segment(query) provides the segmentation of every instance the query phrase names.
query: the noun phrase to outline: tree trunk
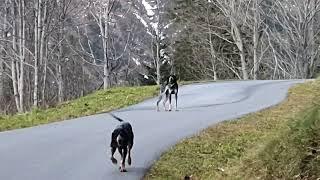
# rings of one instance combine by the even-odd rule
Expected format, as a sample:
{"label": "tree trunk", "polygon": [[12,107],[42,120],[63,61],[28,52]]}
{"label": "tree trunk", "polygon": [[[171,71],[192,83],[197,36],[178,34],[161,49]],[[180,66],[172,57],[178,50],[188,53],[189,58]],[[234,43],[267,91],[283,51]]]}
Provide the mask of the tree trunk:
{"label": "tree trunk", "polygon": [[110,84],[110,78],[108,54],[108,32],[109,28],[108,30],[109,22],[108,24],[109,16],[109,0],[108,0],[106,6],[107,7],[102,8],[101,6],[101,13],[102,11],[105,17],[102,17],[102,14],[100,14],[99,19],[99,24],[101,35],[103,46],[103,51],[104,55],[103,57],[104,63],[103,70],[104,74],[103,81],[103,86],[105,90],[109,88]]}
{"label": "tree trunk", "polygon": [[[159,0],[157,0],[157,3],[156,8],[158,21],[157,21],[156,38],[156,70],[157,82],[156,82],[159,86],[161,82],[161,70],[160,49],[160,34],[159,30],[160,24],[160,4]],[[152,46],[151,48],[153,48]]]}
{"label": "tree trunk", "polygon": [[217,81],[218,79],[216,68],[216,54],[213,46],[212,37],[211,33],[209,33],[209,37],[210,49],[210,53],[211,57],[210,62],[211,60],[212,69],[214,77],[214,81]]}
{"label": "tree trunk", "polygon": [[[14,94],[14,96],[16,107],[18,112],[23,112],[22,108],[20,106],[19,93],[18,88],[18,84],[17,67],[17,63],[15,58],[12,59],[11,68],[12,82]],[[17,53],[17,43],[16,45],[17,39],[16,40],[17,34],[17,25],[16,21],[14,20],[12,26],[12,50],[15,52],[13,53]],[[16,19],[16,4],[14,1],[12,4],[12,17],[15,17],[13,18]]]}
{"label": "tree trunk", "polygon": [[104,58],[104,68],[103,66],[104,74],[104,80],[103,78],[104,84],[104,90],[108,89],[110,84],[110,75],[109,68],[108,51],[108,21],[109,20],[105,19],[104,24],[104,29],[102,23],[101,26],[103,33],[104,31],[103,36],[103,42]]}
{"label": "tree trunk", "polygon": [[38,106],[38,88],[39,70],[39,48],[40,50],[39,44],[41,23],[41,6],[42,0],[37,0],[35,6],[35,16],[36,14],[34,21],[35,19],[34,32],[35,36],[34,49],[35,53],[34,54],[34,87],[33,102],[33,106],[36,107]]}
{"label": "tree trunk", "polygon": [[310,43],[310,48],[308,48],[310,53],[310,59],[309,68],[308,66],[309,72],[307,78],[312,78],[314,75],[314,70],[316,55],[314,54],[317,54],[315,38],[315,19],[317,18],[316,1],[317,0],[311,0],[310,5],[310,9],[312,13],[311,14],[312,19],[309,26],[311,27],[309,29],[308,27],[309,33],[308,32],[309,36],[308,38]]}
{"label": "tree trunk", "polygon": [[4,63],[2,58],[0,58],[0,104],[1,102],[0,108],[0,112],[1,114],[3,109],[1,109],[5,107],[1,106],[5,104],[4,100],[5,98],[4,88],[5,90],[4,85],[5,85],[4,82],[4,76],[5,78],[4,71]]}
{"label": "tree trunk", "polygon": [[43,78],[42,93],[41,92],[42,96],[42,105],[45,106],[46,106],[46,87],[47,75],[47,71],[48,55],[48,44],[46,44],[45,49],[46,58],[44,60],[44,67]]}
{"label": "tree trunk", "polygon": [[[0,109],[0,113],[3,113],[3,109],[5,104],[5,84],[4,79],[5,81],[4,63],[4,59],[0,58],[0,104],[1,102]],[[1,22],[2,24],[2,28],[3,30],[1,31],[2,33],[1,37],[5,40],[7,39],[6,33],[7,27],[7,12],[5,12],[4,15],[3,21]],[[0,52],[3,56],[1,57],[5,57],[6,52],[1,50]],[[7,0],[5,3],[5,7],[7,7]],[[7,43],[5,42],[4,42],[5,44]],[[5,47],[6,49],[6,44]]]}
{"label": "tree trunk", "polygon": [[242,38],[240,31],[240,30],[237,25],[234,19],[231,16],[231,28],[232,36],[238,48],[240,57],[241,65],[242,75],[244,80],[247,80],[248,78],[247,66],[246,61],[244,48]]}
{"label": "tree trunk", "polygon": [[61,103],[64,101],[63,85],[62,70],[62,68],[61,63],[58,63],[57,67],[57,71],[58,87],[58,102]]}
{"label": "tree trunk", "polygon": [[103,70],[104,68],[104,75],[103,79],[104,85],[104,90],[108,89],[109,85],[109,74],[108,65],[106,61],[104,64]]}
{"label": "tree trunk", "polygon": [[[47,14],[47,1],[44,1],[43,10],[43,14],[40,19],[39,17],[38,20],[40,20],[41,24],[39,31],[39,62],[41,69],[42,72],[46,71],[46,70],[42,68],[46,68],[46,61],[44,66],[43,66],[45,59],[44,59],[45,37],[45,33],[46,27],[45,23]],[[45,85],[45,81],[44,83],[46,77],[45,76],[47,75],[44,75],[42,80],[44,85]],[[45,96],[43,95],[42,95],[41,102],[43,103],[45,101],[43,97]],[[38,89],[40,89],[39,87]],[[39,93],[41,94],[43,93]]]}
{"label": "tree trunk", "polygon": [[157,35],[156,40],[156,69],[157,85],[160,85],[161,81],[160,83],[161,79],[161,73],[160,69],[161,65],[160,59],[159,55],[160,57],[160,45],[159,38]]}
{"label": "tree trunk", "polygon": [[25,14],[25,4],[24,0],[20,0],[19,3],[20,25],[20,32],[19,47],[20,65],[20,75],[18,84],[19,92],[19,100],[21,110],[24,111],[24,72],[25,54]]}
{"label": "tree trunk", "polygon": [[[64,20],[65,22],[65,17],[63,16],[61,16],[59,20],[59,30],[58,43],[59,41],[58,48],[58,58],[57,56],[58,61],[56,65],[56,71],[58,90],[58,102],[61,103],[64,101],[64,83],[62,73],[63,52],[63,44],[65,36],[64,27],[65,25]],[[59,0],[58,8],[62,9],[64,8],[64,4],[60,1]]]}
{"label": "tree trunk", "polygon": [[216,53],[214,49],[214,46],[212,40],[212,31],[210,26],[209,13],[210,8],[207,8],[207,21],[209,33],[208,39],[209,38],[210,54],[211,58],[210,59],[211,64],[213,73],[214,81],[217,81],[218,80],[216,68]]}
{"label": "tree trunk", "polygon": [[256,80],[258,79],[258,71],[259,67],[258,56],[258,23],[258,0],[254,0],[254,7],[253,9],[254,13],[254,17],[253,34],[253,65],[254,63],[253,72],[253,79]]}

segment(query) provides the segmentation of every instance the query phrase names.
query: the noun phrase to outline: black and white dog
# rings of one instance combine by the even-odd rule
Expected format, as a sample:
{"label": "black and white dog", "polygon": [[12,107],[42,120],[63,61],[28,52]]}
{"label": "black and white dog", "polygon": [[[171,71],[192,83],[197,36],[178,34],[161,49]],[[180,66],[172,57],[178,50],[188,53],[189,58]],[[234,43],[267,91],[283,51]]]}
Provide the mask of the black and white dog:
{"label": "black and white dog", "polygon": [[121,156],[122,162],[121,161],[121,166],[119,168],[121,173],[122,172],[126,172],[125,166],[125,162],[127,154],[128,154],[128,164],[131,165],[131,150],[133,146],[133,142],[134,136],[130,122],[126,122],[120,118],[110,113],[110,115],[122,123],[116,127],[112,133],[111,138],[111,145],[110,143],[111,149],[111,159],[112,163],[117,164],[117,160],[114,158],[114,154],[117,149]]}
{"label": "black and white dog", "polygon": [[164,85],[164,86],[161,87],[160,94],[157,103],[157,111],[159,111],[159,104],[163,97],[166,98],[163,101],[164,110],[166,111],[166,103],[169,99],[169,110],[170,112],[172,108],[171,105],[171,95],[174,94],[175,96],[176,104],[176,112],[177,110],[178,92],[178,86],[177,79],[175,75],[170,75],[167,79]]}

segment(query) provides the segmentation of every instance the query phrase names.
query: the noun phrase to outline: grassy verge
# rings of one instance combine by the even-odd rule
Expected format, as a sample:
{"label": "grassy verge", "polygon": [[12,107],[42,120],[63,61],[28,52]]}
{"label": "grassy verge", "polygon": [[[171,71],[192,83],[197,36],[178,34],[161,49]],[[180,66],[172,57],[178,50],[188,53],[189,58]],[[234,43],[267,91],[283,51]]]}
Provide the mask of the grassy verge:
{"label": "grassy verge", "polygon": [[94,114],[102,112],[107,112],[116,109],[120,108],[140,102],[145,99],[152,97],[158,93],[158,86],[145,86],[141,87],[124,87],[112,88],[108,90],[103,91],[99,91],[84,97],[77,99],[73,101],[63,103],[53,108],[45,109],[36,109],[31,111],[31,112],[9,116],[0,116],[0,131],[29,127],[63,120]]}
{"label": "grassy verge", "polygon": [[315,179],[320,176],[320,105],[320,80],[304,84],[298,85],[290,90],[288,99],[281,104],[254,114],[248,115],[235,121],[228,121],[209,128],[196,136],[182,141],[163,155],[158,162],[154,165],[144,179],[181,179],[186,176],[192,176],[192,179],[296,179]]}

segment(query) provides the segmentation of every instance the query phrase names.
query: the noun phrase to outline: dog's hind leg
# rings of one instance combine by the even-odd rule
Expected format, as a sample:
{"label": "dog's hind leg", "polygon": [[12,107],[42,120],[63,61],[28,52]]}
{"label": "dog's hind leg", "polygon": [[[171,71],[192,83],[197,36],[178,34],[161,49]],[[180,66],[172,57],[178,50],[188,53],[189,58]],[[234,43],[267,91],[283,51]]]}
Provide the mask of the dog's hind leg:
{"label": "dog's hind leg", "polygon": [[129,138],[130,136],[129,141],[127,148],[128,146],[128,164],[131,165],[131,150],[133,146],[134,142],[134,135],[132,131],[129,133]]}
{"label": "dog's hind leg", "polygon": [[169,111],[173,110],[172,109],[171,100],[171,92],[169,95]]}
{"label": "dog's hind leg", "polygon": [[165,100],[163,101],[163,105],[165,112],[166,110],[166,103],[168,100],[168,94],[166,94]]}
{"label": "dog's hind leg", "polygon": [[131,148],[132,148],[129,144],[128,149],[128,165],[131,165]]}
{"label": "dog's hind leg", "polygon": [[118,151],[122,158],[123,154],[123,150],[120,148],[118,148]]}
{"label": "dog's hind leg", "polygon": [[122,154],[122,161],[120,171],[122,172],[126,172],[125,166],[125,162],[127,154],[127,148],[124,148]]}
{"label": "dog's hind leg", "polygon": [[175,110],[178,111],[177,107],[178,101],[178,96],[176,92],[175,94],[175,98],[176,104],[175,102],[176,107]]}
{"label": "dog's hind leg", "polygon": [[157,111],[159,111],[159,104],[163,97],[163,93],[162,95],[161,93],[157,101]]}
{"label": "dog's hind leg", "polygon": [[113,164],[117,164],[117,160],[114,158],[114,154],[116,150],[116,147],[111,147],[111,158],[110,158]]}

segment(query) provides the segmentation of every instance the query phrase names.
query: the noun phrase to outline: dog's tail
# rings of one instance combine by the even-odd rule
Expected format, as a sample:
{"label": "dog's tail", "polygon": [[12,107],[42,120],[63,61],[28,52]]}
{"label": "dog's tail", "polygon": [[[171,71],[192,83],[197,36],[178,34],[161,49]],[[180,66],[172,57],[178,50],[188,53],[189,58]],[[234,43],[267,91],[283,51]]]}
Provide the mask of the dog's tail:
{"label": "dog's tail", "polygon": [[111,116],[121,122],[125,121],[124,120],[118,117],[111,113],[109,113]]}

